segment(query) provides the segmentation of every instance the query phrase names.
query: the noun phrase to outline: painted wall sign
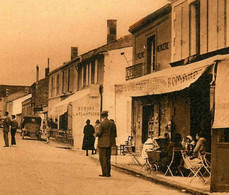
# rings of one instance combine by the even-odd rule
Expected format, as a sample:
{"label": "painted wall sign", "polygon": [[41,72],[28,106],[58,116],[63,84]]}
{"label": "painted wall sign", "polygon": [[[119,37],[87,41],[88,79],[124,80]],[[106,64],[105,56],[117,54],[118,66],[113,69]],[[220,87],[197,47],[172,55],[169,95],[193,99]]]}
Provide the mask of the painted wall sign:
{"label": "painted wall sign", "polygon": [[157,46],[157,51],[160,52],[164,50],[170,49],[169,48],[169,42],[165,42],[167,43],[164,43],[160,45]]}
{"label": "painted wall sign", "polygon": [[140,52],[136,54],[136,59],[140,59],[144,58],[144,51],[142,52]]}
{"label": "painted wall sign", "polygon": [[78,107],[76,112],[75,115],[78,116],[98,116],[99,118],[99,112],[97,111],[98,109],[92,106],[86,107],[88,106],[80,106],[82,107]]}

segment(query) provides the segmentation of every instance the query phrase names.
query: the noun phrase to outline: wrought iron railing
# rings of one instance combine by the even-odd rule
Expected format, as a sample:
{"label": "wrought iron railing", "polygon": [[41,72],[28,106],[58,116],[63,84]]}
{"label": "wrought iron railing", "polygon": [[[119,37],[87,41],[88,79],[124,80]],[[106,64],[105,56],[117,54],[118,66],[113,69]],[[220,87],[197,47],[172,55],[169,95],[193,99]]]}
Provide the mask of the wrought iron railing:
{"label": "wrought iron railing", "polygon": [[143,76],[144,74],[143,63],[138,63],[140,64],[137,64],[130,66],[126,68],[126,80],[128,80]]}

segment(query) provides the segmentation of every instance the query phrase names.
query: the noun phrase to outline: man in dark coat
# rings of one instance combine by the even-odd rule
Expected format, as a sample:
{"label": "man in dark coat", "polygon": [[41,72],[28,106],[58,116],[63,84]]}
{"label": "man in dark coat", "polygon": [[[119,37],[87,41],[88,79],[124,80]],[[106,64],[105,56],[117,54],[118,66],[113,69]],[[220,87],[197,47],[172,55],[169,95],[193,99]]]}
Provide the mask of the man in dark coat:
{"label": "man in dark coat", "polygon": [[84,132],[82,133],[84,133],[83,144],[82,149],[85,150],[86,150],[86,156],[88,156],[88,150],[92,150],[92,154],[96,153],[95,152],[94,144],[95,140],[94,134],[95,132],[94,127],[90,124],[90,120],[88,119],[87,118],[86,124],[84,128]]}
{"label": "man in dark coat", "polygon": [[101,114],[102,121],[99,126],[98,131],[97,133],[96,131],[96,135],[98,138],[99,157],[99,158],[102,170],[102,175],[98,175],[100,176],[103,177],[109,177],[112,175],[110,174],[111,168],[111,162],[110,164],[111,156],[111,148],[114,143],[115,137],[115,126],[113,122],[108,119],[108,111],[103,111]]}
{"label": "man in dark coat", "polygon": [[9,147],[9,145],[8,134],[11,122],[11,121],[8,115],[10,113],[6,112],[5,113],[5,118],[3,122],[3,133],[5,144],[4,148],[5,147]]}
{"label": "man in dark coat", "polygon": [[11,143],[12,147],[14,145],[16,145],[15,135],[17,131],[18,127],[18,123],[15,117],[15,115],[12,115],[11,128]]}

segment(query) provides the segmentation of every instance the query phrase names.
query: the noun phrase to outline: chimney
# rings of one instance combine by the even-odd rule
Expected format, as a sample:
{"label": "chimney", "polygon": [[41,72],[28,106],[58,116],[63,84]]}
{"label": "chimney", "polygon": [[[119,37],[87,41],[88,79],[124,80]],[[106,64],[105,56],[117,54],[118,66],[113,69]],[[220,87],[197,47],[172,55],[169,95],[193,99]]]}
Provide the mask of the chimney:
{"label": "chimney", "polygon": [[49,73],[49,57],[48,59],[48,64],[46,69],[45,67],[45,77],[47,77]]}
{"label": "chimney", "polygon": [[71,47],[71,60],[77,57],[78,55],[78,47]]}
{"label": "chimney", "polygon": [[116,41],[117,29],[117,20],[113,19],[109,19],[111,20],[107,20],[107,44],[111,43],[115,41]]}
{"label": "chimney", "polygon": [[36,69],[36,82],[40,81],[39,80],[39,66],[37,64]]}

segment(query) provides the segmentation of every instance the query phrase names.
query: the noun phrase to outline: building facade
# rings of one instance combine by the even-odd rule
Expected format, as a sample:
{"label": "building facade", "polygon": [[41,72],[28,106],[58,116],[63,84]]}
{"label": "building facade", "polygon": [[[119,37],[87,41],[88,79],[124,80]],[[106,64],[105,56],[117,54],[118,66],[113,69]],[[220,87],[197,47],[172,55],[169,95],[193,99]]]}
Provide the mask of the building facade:
{"label": "building facade", "polygon": [[116,82],[121,82],[125,81],[125,72],[123,71],[128,65],[128,61],[125,59],[131,59],[132,49],[132,35],[125,36],[119,39],[116,39],[116,20],[108,20],[107,25],[108,25],[107,44],[87,52],[79,56],[77,56],[69,62],[49,73],[49,116],[55,118],[59,118],[59,128],[69,131],[69,133],[73,135],[74,139],[74,145],[77,149],[82,147],[83,133],[83,128],[87,119],[91,119],[91,124],[94,125],[95,121],[100,118],[100,112],[105,109],[109,110],[110,118],[115,118],[115,98],[114,87]]}
{"label": "building facade", "polygon": [[6,85],[0,85],[0,117],[3,117],[4,116],[4,112],[7,110],[6,103],[9,99],[8,96],[14,97],[12,96],[15,96],[11,94],[14,94],[19,92],[20,93],[24,93],[26,94],[30,92],[30,87],[28,86],[22,86]]}
{"label": "building facade", "polygon": [[[207,150],[212,153],[211,181],[211,191],[228,191],[228,187],[229,179],[224,170],[229,169],[228,159],[224,155],[229,152],[228,143],[228,104],[227,87],[225,83],[227,82],[228,62],[229,47],[228,42],[229,38],[228,17],[229,12],[228,7],[228,1],[205,0],[175,0],[131,26],[129,30],[133,34],[135,42],[133,52],[134,65],[126,69],[127,80],[124,84],[116,85],[116,110],[126,109],[127,118],[122,126],[127,126],[131,131],[130,135],[134,138],[133,144],[136,148],[136,152],[140,152],[143,144],[149,137],[164,137],[165,134],[172,138],[175,133],[180,133],[183,138],[188,135],[195,137],[196,133],[202,132],[207,139]],[[121,116],[117,123],[122,120]],[[162,57],[160,60],[160,53]]]}
{"label": "building facade", "polygon": [[[137,152],[141,151],[142,146],[149,136],[164,136],[165,132],[165,127],[170,119],[170,110],[168,108],[171,104],[167,95],[153,96],[147,89],[152,87],[152,83],[149,78],[155,74],[159,73],[163,70],[167,70],[171,67],[169,63],[170,62],[171,48],[171,5],[169,4],[149,15],[132,25],[129,30],[133,35],[134,39],[133,54],[133,65],[126,68],[126,84],[116,85],[116,110],[124,114],[119,116],[118,115],[117,125],[119,128],[124,127],[130,130],[124,139],[128,139],[128,135],[133,137],[133,145],[135,145]],[[159,79],[156,82],[155,86],[161,83]],[[121,140],[125,143],[125,140]]]}

